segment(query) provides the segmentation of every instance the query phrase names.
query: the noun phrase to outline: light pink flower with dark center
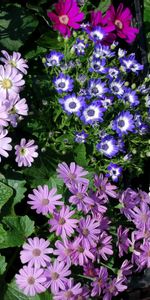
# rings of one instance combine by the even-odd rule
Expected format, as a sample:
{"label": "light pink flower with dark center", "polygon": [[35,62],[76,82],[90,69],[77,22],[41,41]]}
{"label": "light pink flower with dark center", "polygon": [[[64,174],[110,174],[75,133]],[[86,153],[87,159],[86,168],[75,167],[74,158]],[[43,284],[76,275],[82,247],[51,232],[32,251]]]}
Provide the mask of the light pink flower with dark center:
{"label": "light pink flower with dark center", "polygon": [[1,161],[1,156],[7,157],[10,155],[7,152],[7,151],[11,151],[12,150],[12,146],[10,144],[12,140],[10,137],[7,137],[8,131],[9,130],[1,130],[0,133],[0,163]]}
{"label": "light pink flower with dark center", "polygon": [[21,57],[21,53],[17,52],[13,52],[12,56],[11,54],[10,56],[7,51],[3,50],[1,51],[4,57],[0,57],[0,61],[1,61],[6,65],[10,65],[14,68],[18,69],[20,71],[25,74],[27,74],[27,70],[26,69],[28,68],[27,61]]}
{"label": "light pink flower with dark center", "polygon": [[25,295],[30,296],[34,296],[37,294],[42,293],[46,291],[46,289],[44,285],[46,281],[46,278],[44,274],[44,270],[41,268],[39,269],[31,267],[28,265],[29,266],[24,266],[21,270],[20,268],[19,274],[16,274],[15,279],[16,277],[16,282],[20,290],[21,289]]}
{"label": "light pink flower with dark center", "polygon": [[74,219],[70,218],[75,214],[75,211],[74,210],[70,211],[69,206],[65,206],[65,204],[57,214],[57,212],[53,214],[53,218],[49,220],[48,224],[49,223],[51,225],[50,232],[55,232],[57,236],[61,236],[63,239],[67,238],[68,235],[69,237],[74,233],[74,229],[77,228],[78,219]]}
{"label": "light pink flower with dark center", "polygon": [[72,254],[72,262],[74,265],[78,265],[83,266],[84,264],[88,264],[89,260],[90,260],[94,261],[95,259],[95,258],[91,251],[89,247],[83,247],[81,242],[81,238],[77,238],[72,244],[72,247],[74,250]]}
{"label": "light pink flower with dark center", "polygon": [[22,80],[22,76],[23,77],[21,73],[18,73],[18,70],[11,67],[11,65],[8,65],[4,66],[0,65],[0,94],[3,100],[4,99],[5,99],[12,95],[15,95],[19,93],[20,92],[20,88],[26,83],[24,82],[26,81]]}
{"label": "light pink flower with dark center", "polygon": [[94,205],[94,200],[89,196],[87,192],[88,187],[89,186],[81,183],[78,183],[78,184],[70,186],[69,189],[70,191],[73,195],[69,197],[69,202],[74,204],[77,205],[77,208],[80,212],[81,210],[83,211],[87,214],[90,209],[91,208],[89,207]]}
{"label": "light pink flower with dark center", "polygon": [[21,145],[16,145],[15,148],[16,152],[15,150],[16,157],[15,161],[17,162],[19,167],[25,166],[26,167],[30,167],[32,164],[34,160],[34,158],[38,157],[38,153],[36,151],[38,147],[38,146],[33,143],[36,141],[32,140],[29,140],[27,143],[25,138],[22,138],[20,144]]}
{"label": "light pink flower with dark center", "polygon": [[75,296],[77,296],[82,292],[81,283],[76,283],[78,284],[74,285],[74,281],[71,277],[71,279],[69,279],[67,283],[64,291],[60,291],[59,293],[55,295],[53,299],[56,300],[74,300],[75,298]]}
{"label": "light pink flower with dark center", "polygon": [[24,245],[23,244],[23,249],[20,253],[20,257],[21,261],[23,264],[28,263],[28,264],[30,267],[35,266],[36,268],[45,267],[47,266],[47,262],[48,264],[51,260],[48,254],[54,253],[52,248],[49,248],[50,243],[48,240],[44,240],[43,238],[34,237],[33,239],[31,238],[30,237]]}
{"label": "light pink flower with dark center", "polygon": [[94,247],[96,246],[99,239],[100,229],[100,222],[94,218],[90,218],[92,217],[89,215],[85,218],[80,219],[78,228],[77,229],[78,233],[79,231],[79,237],[81,238],[82,246],[86,248],[87,247]]}
{"label": "light pink flower with dark center", "polygon": [[61,290],[65,290],[67,282],[68,282],[68,278],[67,278],[71,273],[72,272],[68,269],[70,268],[70,264],[69,263],[65,264],[64,262],[61,262],[56,259],[52,265],[51,263],[45,272],[45,275],[47,279],[46,288],[50,287],[51,291],[54,295],[58,293]]}
{"label": "light pink flower with dark center", "polygon": [[96,256],[98,261],[102,260],[100,259],[102,258],[107,261],[108,259],[107,255],[108,256],[113,255],[112,244],[111,245],[112,237],[107,234],[106,232],[102,232],[99,238],[98,245],[97,243],[97,248],[93,248],[93,249],[92,253]]}
{"label": "light pink flower with dark center", "polygon": [[97,189],[96,196],[97,194],[97,197],[104,200],[104,202],[107,202],[109,198],[108,197],[108,196],[113,198],[117,198],[118,196],[116,192],[117,187],[114,185],[112,185],[109,181],[108,183],[108,178],[103,176],[103,174],[98,175],[100,176],[96,175],[94,177],[94,183]]}
{"label": "light pink flower with dark center", "polygon": [[62,1],[64,0],[58,0],[60,1],[56,4],[55,5],[55,12],[57,13],[52,12],[48,12],[48,16],[53,23],[55,25],[53,26],[54,30],[58,30],[63,36],[66,36],[70,37],[71,36],[71,32],[70,27],[71,27],[74,29],[79,29],[80,27],[79,21],[80,23],[84,18],[84,13],[80,11],[79,7],[77,6],[77,2],[74,0],[68,0]]}
{"label": "light pink flower with dark center", "polygon": [[37,189],[33,189],[33,194],[29,194],[28,196],[30,200],[27,201],[27,203],[31,205],[31,209],[35,209],[38,214],[42,213],[44,215],[49,213],[53,213],[56,208],[56,206],[62,206],[63,204],[63,202],[62,201],[58,201],[62,198],[62,195],[60,194],[55,194],[57,193],[57,189],[56,188],[52,188],[50,191],[47,185],[43,185],[45,186],[38,186]]}
{"label": "light pink flower with dark center", "polygon": [[52,252],[54,253],[52,254],[57,255],[57,259],[60,261],[69,262],[71,263],[71,256],[73,251],[72,247],[72,243],[66,239],[65,239],[62,241],[57,240],[55,244],[55,246],[57,249]]}

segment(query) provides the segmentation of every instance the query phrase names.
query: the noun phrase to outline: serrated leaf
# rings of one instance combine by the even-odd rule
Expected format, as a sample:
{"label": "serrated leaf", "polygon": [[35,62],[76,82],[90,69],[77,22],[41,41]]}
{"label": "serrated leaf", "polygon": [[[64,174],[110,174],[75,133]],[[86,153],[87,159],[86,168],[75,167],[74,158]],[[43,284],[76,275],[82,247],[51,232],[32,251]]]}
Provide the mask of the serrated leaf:
{"label": "serrated leaf", "polygon": [[7,264],[5,260],[5,257],[1,255],[0,256],[0,275],[1,275],[5,272]]}
{"label": "serrated leaf", "polygon": [[13,189],[7,185],[1,182],[0,183],[0,210],[6,202],[10,199],[13,194]]}

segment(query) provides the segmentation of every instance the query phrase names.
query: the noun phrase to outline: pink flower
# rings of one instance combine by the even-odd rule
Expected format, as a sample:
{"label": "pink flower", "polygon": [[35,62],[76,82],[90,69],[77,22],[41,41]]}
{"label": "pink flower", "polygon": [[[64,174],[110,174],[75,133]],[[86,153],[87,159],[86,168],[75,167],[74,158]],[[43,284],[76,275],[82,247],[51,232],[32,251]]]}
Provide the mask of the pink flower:
{"label": "pink flower", "polygon": [[0,104],[0,128],[2,126],[7,127],[8,125],[8,114],[5,106]]}
{"label": "pink flower", "polygon": [[1,156],[7,157],[9,156],[7,152],[7,151],[11,151],[12,149],[12,145],[11,147],[10,142],[13,140],[9,137],[6,137],[6,136],[8,132],[8,130],[1,130],[0,133],[0,163],[1,161]]}
{"label": "pink flower", "polygon": [[99,239],[100,229],[100,222],[97,220],[93,218],[91,220],[91,216],[89,214],[86,218],[82,218],[79,223],[79,226],[77,230],[79,232],[81,239],[83,247],[95,247]]}
{"label": "pink flower", "polygon": [[74,29],[78,29],[80,28],[80,24],[77,24],[82,21],[84,17],[84,13],[80,12],[80,10],[78,6],[77,7],[77,2],[74,0],[58,0],[60,1],[56,4],[55,5],[55,9],[56,13],[50,12],[48,12],[48,16],[50,19],[54,24],[53,28],[56,30],[60,31],[60,32],[63,36],[67,36],[70,37],[71,35],[70,27],[72,27]]}
{"label": "pink flower", "polygon": [[34,239],[30,238],[28,239],[28,243],[26,243],[23,245],[23,249],[20,253],[20,257],[21,261],[23,264],[28,263],[28,264],[30,267],[35,266],[36,268],[45,267],[47,266],[47,262],[48,264],[51,260],[49,256],[46,254],[50,254],[53,253],[53,249],[48,247],[50,245],[49,241],[43,239],[43,238],[40,239],[37,237],[32,238]]}
{"label": "pink flower", "polygon": [[38,147],[37,145],[34,145],[34,140],[29,140],[26,144],[26,139],[22,138],[20,144],[21,145],[16,145],[15,148],[16,159],[15,159],[18,164],[19,167],[25,166],[26,167],[28,166],[29,168],[32,164],[32,163],[34,160],[38,155],[38,153],[36,151]]}
{"label": "pink flower", "polygon": [[111,26],[115,25],[116,33],[119,37],[123,39],[128,43],[132,43],[135,39],[139,31],[137,28],[131,27],[132,14],[129,8],[124,8],[123,3],[121,3],[118,7],[117,11],[115,11],[115,9],[113,5],[110,6],[106,14],[107,24],[107,25]]}
{"label": "pink flower", "polygon": [[55,246],[57,249],[53,251],[53,254],[59,256],[56,258],[60,261],[69,262],[71,262],[71,255],[73,251],[71,242],[70,242],[66,239],[65,239],[62,241],[57,240],[55,244]]}
{"label": "pink flower", "polygon": [[83,266],[86,264],[88,264],[89,260],[89,259],[93,261],[95,260],[95,258],[90,249],[90,247],[86,247],[86,248],[82,246],[81,239],[82,238],[76,238],[74,242],[72,244],[72,249],[74,249],[72,256],[72,262],[74,265],[78,265]]}
{"label": "pink flower", "polygon": [[13,52],[12,56],[11,54],[10,56],[7,51],[3,50],[1,51],[4,57],[0,57],[0,60],[6,65],[10,65],[14,68],[18,69],[20,71],[25,74],[27,74],[27,70],[26,69],[28,68],[27,61],[22,58],[21,59],[21,54],[18,52]]}
{"label": "pink flower", "polygon": [[81,283],[79,283],[75,285],[74,286],[74,281],[71,277],[71,279],[69,279],[66,286],[64,291],[60,291],[59,293],[54,296],[54,300],[74,300],[76,296],[77,297],[80,293],[82,293]]}
{"label": "pink flower", "polygon": [[31,266],[24,266],[15,277],[16,278],[16,282],[20,289],[24,291],[23,292],[25,295],[34,296],[39,293],[43,293],[46,289],[44,286],[44,284],[46,280],[46,278],[44,274],[44,270],[40,268],[40,269],[29,267]]}
{"label": "pink flower", "polygon": [[19,121],[20,116],[27,116],[28,114],[28,106],[25,98],[21,99],[20,99],[19,95],[14,95],[5,100],[4,104],[6,107],[8,113],[8,117],[10,122],[13,127],[16,127],[17,125],[18,119]]}
{"label": "pink flower", "polygon": [[53,219],[50,219],[48,223],[52,226],[51,227],[50,232],[56,231],[55,232],[57,236],[61,236],[64,240],[68,236],[70,237],[74,232],[74,230],[77,226],[78,220],[76,219],[71,219],[71,217],[75,212],[74,210],[70,211],[69,207],[64,205],[61,209],[59,213],[54,213],[53,215]]}
{"label": "pink flower", "polygon": [[30,200],[26,202],[31,205],[31,209],[35,209],[38,214],[41,213],[44,215],[48,213],[53,213],[53,212],[58,205],[63,205],[63,202],[58,200],[62,198],[62,195],[60,194],[56,194],[57,190],[56,188],[51,188],[53,189],[49,190],[47,185],[43,185],[45,186],[38,186],[37,189],[33,189],[33,194],[29,194],[28,196]]}

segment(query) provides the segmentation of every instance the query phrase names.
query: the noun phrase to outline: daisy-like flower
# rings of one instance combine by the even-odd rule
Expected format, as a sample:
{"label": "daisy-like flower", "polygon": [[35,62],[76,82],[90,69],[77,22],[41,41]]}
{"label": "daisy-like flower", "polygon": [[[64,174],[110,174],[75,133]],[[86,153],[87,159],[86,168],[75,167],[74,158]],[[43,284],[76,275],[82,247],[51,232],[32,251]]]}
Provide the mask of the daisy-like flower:
{"label": "daisy-like flower", "polygon": [[101,99],[100,100],[100,104],[106,109],[113,104],[113,102],[114,98],[112,97],[106,97],[108,96],[104,97]]}
{"label": "daisy-like flower", "polygon": [[46,274],[45,275],[47,279],[46,288],[50,287],[51,291],[54,295],[58,293],[61,290],[65,290],[66,285],[68,281],[68,278],[67,278],[71,273],[70,269],[69,271],[70,265],[70,263],[67,263],[61,262],[56,259],[55,260],[53,263],[54,264],[50,264],[44,274]]}
{"label": "daisy-like flower", "polygon": [[6,105],[0,105],[0,128],[5,127],[9,126],[8,125],[8,121],[9,119],[6,107],[4,106]]}
{"label": "daisy-like flower", "polygon": [[105,137],[101,139],[100,144],[99,142],[96,146],[97,150],[107,157],[110,158],[114,157],[115,156],[116,156],[119,151],[117,143],[113,136],[108,135],[106,136]]}
{"label": "daisy-like flower", "polygon": [[111,80],[117,79],[120,73],[118,69],[114,67],[110,67],[109,69],[108,67],[108,73],[107,78]]}
{"label": "daisy-like flower", "polygon": [[131,72],[131,71],[137,74],[140,73],[137,71],[143,70],[143,65],[140,65],[135,58],[135,53],[133,53],[129,55],[122,58],[120,58],[121,68],[124,72]]}
{"label": "daisy-like flower", "polygon": [[85,44],[84,40],[82,40],[79,38],[77,38],[76,42],[73,46],[73,50],[74,49],[76,54],[79,55],[84,55],[85,54],[85,50],[88,46],[88,44]]}
{"label": "daisy-like flower", "polygon": [[40,239],[37,237],[32,238],[29,238],[25,244],[23,245],[23,249],[20,253],[20,258],[22,263],[24,264],[29,263],[27,264],[31,267],[35,266],[35,268],[46,267],[47,265],[51,260],[49,256],[47,255],[53,253],[53,249],[48,247],[50,244],[48,240],[44,240],[43,238]]}
{"label": "daisy-like flower", "polygon": [[95,249],[94,247],[92,253],[97,257],[98,263],[101,259],[101,257],[105,260],[107,261],[108,259],[108,257],[106,256],[113,255],[112,244],[111,245],[112,237],[113,236],[109,236],[106,232],[102,232],[99,237],[99,242],[98,240],[97,246]]}
{"label": "daisy-like flower", "polygon": [[73,0],[68,0],[64,1],[62,0],[58,0],[60,1],[56,4],[55,5],[55,12],[57,13],[52,12],[48,12],[48,16],[50,19],[54,24],[53,26],[54,30],[58,30],[63,36],[67,36],[69,37],[71,36],[71,32],[70,27],[71,27],[74,29],[79,29],[80,27],[79,21],[80,23],[84,18],[84,13],[80,11],[79,7],[77,6],[77,2]]}
{"label": "daisy-like flower", "polygon": [[8,157],[9,155],[7,151],[11,151],[12,150],[12,146],[10,144],[12,140],[10,137],[7,137],[8,131],[8,130],[1,130],[0,133],[0,161],[1,163],[1,159],[2,155],[4,157]]}
{"label": "daisy-like flower", "polygon": [[56,208],[56,206],[62,206],[63,204],[63,202],[62,201],[58,201],[62,198],[62,195],[60,194],[55,194],[57,193],[57,189],[56,188],[52,188],[50,191],[47,185],[43,185],[45,186],[38,186],[37,189],[33,189],[33,194],[29,194],[28,197],[30,200],[26,202],[31,205],[31,209],[35,209],[38,214],[42,213],[44,215],[49,213],[53,213]]}
{"label": "daisy-like flower", "polygon": [[79,236],[81,239],[82,246],[86,248],[87,247],[92,248],[90,247],[95,247],[99,239],[100,229],[100,222],[97,220],[93,218],[89,215],[85,218],[80,219],[78,228],[77,229],[78,233],[79,231]]}
{"label": "daisy-like flower", "polygon": [[78,183],[78,184],[70,186],[69,189],[70,191],[73,195],[69,197],[69,202],[74,204],[77,205],[77,208],[80,212],[81,210],[87,213],[89,209],[89,206],[94,205],[94,201],[90,196],[89,197],[87,192],[88,188],[88,185],[82,184],[83,183]]}
{"label": "daisy-like flower", "polygon": [[46,291],[46,289],[44,285],[46,281],[46,278],[44,274],[44,270],[41,268],[30,267],[28,264],[27,266],[24,266],[21,270],[20,268],[19,274],[16,274],[15,279],[16,277],[16,282],[18,286],[23,292],[25,295],[30,296],[34,296],[37,294],[42,293]]}
{"label": "daisy-like flower", "polygon": [[64,57],[64,55],[60,52],[55,51],[51,51],[50,53],[46,55],[46,66],[51,67],[56,66],[60,66],[60,63]]}
{"label": "daisy-like flower", "polygon": [[110,47],[111,46],[100,45],[102,44],[96,44],[94,48],[93,55],[95,58],[110,58],[115,56],[115,52],[112,51]]}
{"label": "daisy-like flower", "polygon": [[118,164],[110,163],[108,167],[107,168],[109,172],[109,173],[106,174],[107,177],[111,177],[114,182],[118,182],[118,177],[120,177],[122,173],[122,169],[123,171],[122,166],[121,168]]}
{"label": "daisy-like flower", "polygon": [[51,229],[50,227],[50,232],[55,232],[56,236],[61,236],[64,240],[68,235],[69,237],[74,233],[74,229],[78,228],[77,227],[78,220],[76,219],[70,218],[75,214],[75,210],[70,211],[69,206],[67,206],[63,205],[59,213],[55,212],[53,215],[53,218],[48,221],[49,225],[50,223]]}
{"label": "daisy-like flower", "polygon": [[105,94],[108,90],[108,88],[106,88],[105,83],[104,83],[99,79],[90,79],[88,83],[88,90],[87,90],[90,98],[91,97],[99,97],[104,95],[102,94]]}
{"label": "daisy-like flower", "polygon": [[71,263],[71,256],[73,251],[72,247],[72,243],[70,242],[66,239],[65,239],[62,241],[57,240],[55,244],[56,249],[53,252],[54,255],[57,255],[57,259],[60,261],[69,262]]}
{"label": "daisy-like flower", "polygon": [[110,84],[110,88],[112,93],[115,95],[119,97],[121,97],[124,93],[125,92],[123,87],[124,83],[125,82],[119,81],[115,80],[117,81],[112,81]]}
{"label": "daisy-like flower", "polygon": [[78,116],[80,116],[81,112],[81,111],[85,105],[85,102],[83,97],[81,96],[77,96],[74,94],[70,94],[72,95],[68,95],[63,98],[64,99],[59,99],[59,102],[62,106],[65,112],[70,115],[70,114],[74,114],[73,113],[77,115]]}
{"label": "daisy-like flower", "polygon": [[149,205],[143,201],[140,201],[140,208],[136,206],[132,209],[132,220],[133,222],[136,226],[136,228],[141,229],[141,230],[145,228],[147,224],[148,220],[150,220],[150,212]]}
{"label": "daisy-like flower", "polygon": [[121,278],[117,277],[118,278],[115,278],[111,280],[110,281],[106,286],[105,290],[104,288],[104,294],[105,292],[103,299],[104,300],[111,300],[113,296],[116,296],[120,293],[118,292],[122,292],[127,289],[127,285],[124,284],[124,282],[126,279],[125,277]]}
{"label": "daisy-like flower", "polygon": [[121,266],[119,270],[118,269],[118,273],[117,277],[119,278],[122,278],[128,276],[132,274],[132,270],[133,266],[127,259],[125,260],[124,261]]}
{"label": "daisy-like flower", "polygon": [[129,88],[128,88],[123,95],[122,99],[126,102],[130,103],[131,107],[135,107],[136,106],[140,103],[138,97],[136,93],[137,92],[133,90]]}
{"label": "daisy-like flower", "polygon": [[21,53],[17,52],[13,52],[12,56],[11,54],[10,56],[7,51],[3,50],[1,51],[4,57],[0,57],[0,61],[1,61],[6,65],[10,65],[14,68],[15,68],[20,71],[24,74],[27,74],[27,70],[25,69],[28,69],[27,61],[21,57]]}
{"label": "daisy-like flower", "polygon": [[18,70],[14,68],[10,65],[9,64],[5,66],[0,65],[0,94],[3,100],[4,99],[5,99],[12,95],[17,94],[20,92],[20,88],[26,83],[24,82],[26,81],[22,80],[23,75],[20,73],[18,73]]}
{"label": "daisy-like flower", "polygon": [[85,107],[82,112],[81,119],[85,124],[92,124],[96,122],[102,122],[103,120],[103,113],[105,110],[102,106],[101,108],[97,101],[95,101],[90,104],[91,105],[85,106]]}
{"label": "daisy-like flower", "polygon": [[106,287],[106,283],[108,279],[108,273],[107,268],[103,267],[100,267],[98,271],[97,272],[95,280],[91,283],[91,285],[93,288],[91,294],[92,297],[99,296],[100,296],[103,288]]}
{"label": "daisy-like flower", "polygon": [[84,170],[82,167],[77,165],[73,162],[70,163],[70,166],[69,166],[64,162],[59,164],[57,169],[58,177],[62,179],[67,186],[69,185],[81,183],[86,184],[90,183],[88,182],[90,181],[82,176],[84,176],[88,174],[88,171]]}
{"label": "daisy-like flower", "polygon": [[106,33],[104,29],[100,26],[95,26],[91,29],[87,28],[86,31],[88,33],[89,37],[93,42],[98,43],[96,42],[101,42],[104,38],[106,35]]}
{"label": "daisy-like flower", "polygon": [[122,111],[113,122],[112,125],[112,129],[116,131],[120,137],[121,136],[124,134],[128,134],[128,132],[133,132],[134,130],[134,126],[135,128],[134,124],[133,115],[128,111]]}
{"label": "daisy-like flower", "polygon": [[117,198],[117,194],[115,190],[118,188],[114,185],[112,185],[109,181],[108,183],[108,178],[103,176],[103,174],[98,175],[100,176],[96,175],[94,177],[94,183],[97,189],[97,192],[96,193],[98,198],[106,200],[105,202],[109,201],[108,200],[108,196],[112,197],[113,198]]}
{"label": "daisy-like flower", "polygon": [[91,60],[89,71],[92,72],[94,72],[100,74],[105,74],[107,72],[107,68],[105,67],[106,63],[106,60],[104,58],[100,60],[99,58],[93,58],[92,62]]}
{"label": "daisy-like flower", "polygon": [[123,253],[128,253],[130,242],[129,238],[128,237],[129,229],[127,229],[127,228],[123,230],[122,225],[120,225],[117,230],[117,235],[118,241],[117,239],[117,244],[119,251],[119,257],[121,257],[125,254]]}
{"label": "daisy-like flower", "polygon": [[16,127],[17,125],[18,119],[19,121],[19,116],[27,116],[28,114],[28,106],[25,98],[21,99],[20,99],[19,95],[16,95],[11,97],[5,101],[5,105],[8,113],[8,117],[10,122],[13,127]]}
{"label": "daisy-like flower", "polygon": [[59,293],[54,296],[54,300],[72,300],[76,298],[74,297],[77,297],[82,292],[81,283],[79,283],[75,285],[74,284],[74,280],[71,278],[70,278],[67,283],[64,291],[60,291]]}
{"label": "daisy-like flower", "polygon": [[77,266],[77,265],[84,266],[86,264],[88,264],[89,260],[90,260],[94,261],[95,259],[95,258],[90,249],[90,247],[83,247],[81,240],[81,238],[77,237],[79,238],[76,238],[72,244],[72,249],[74,249],[73,253],[72,254],[72,263]]}
{"label": "daisy-like flower", "polygon": [[76,132],[75,135],[75,140],[74,138],[75,142],[76,142],[80,144],[81,143],[85,143],[86,141],[86,137],[87,139],[88,135],[89,134],[85,133],[84,129],[82,132]]}
{"label": "daisy-like flower", "polygon": [[56,89],[58,93],[71,92],[73,89],[73,79],[70,79],[72,78],[68,75],[66,75],[62,73],[60,73],[58,77],[54,77],[53,81],[55,88]]}
{"label": "daisy-like flower", "polygon": [[34,160],[34,158],[38,157],[38,153],[36,151],[38,147],[38,146],[34,144],[34,140],[29,140],[27,143],[25,138],[22,138],[20,142],[20,145],[16,145],[15,148],[16,152],[15,150],[16,157],[15,161],[17,162],[19,167],[25,166],[26,167],[30,167],[32,164]]}

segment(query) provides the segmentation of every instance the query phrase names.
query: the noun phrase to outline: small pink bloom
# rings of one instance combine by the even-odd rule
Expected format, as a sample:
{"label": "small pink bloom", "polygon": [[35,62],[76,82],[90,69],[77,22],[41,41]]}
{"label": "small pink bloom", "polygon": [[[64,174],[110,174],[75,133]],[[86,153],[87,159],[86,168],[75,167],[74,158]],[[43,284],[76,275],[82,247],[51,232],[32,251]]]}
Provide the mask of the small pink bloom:
{"label": "small pink bloom", "polygon": [[10,142],[13,140],[9,137],[6,137],[8,132],[8,130],[1,130],[0,133],[0,163],[1,161],[1,156],[7,157],[10,155],[6,152],[9,151],[13,150],[12,149],[12,145],[11,147]]}
{"label": "small pink bloom", "polygon": [[34,145],[34,140],[29,140],[26,144],[26,139],[22,138],[20,144],[21,145],[16,145],[15,148],[16,159],[15,159],[18,164],[19,167],[25,166],[26,167],[30,167],[32,164],[34,160],[38,155],[38,153],[36,151],[38,147],[37,145]]}
{"label": "small pink bloom", "polygon": [[6,65],[10,65],[14,68],[18,69],[20,71],[24,74],[27,74],[27,70],[26,69],[28,68],[27,61],[25,60],[21,57],[21,53],[17,52],[13,52],[12,56],[11,54],[10,56],[7,51],[3,50],[1,51],[4,57],[0,57],[0,60]]}

